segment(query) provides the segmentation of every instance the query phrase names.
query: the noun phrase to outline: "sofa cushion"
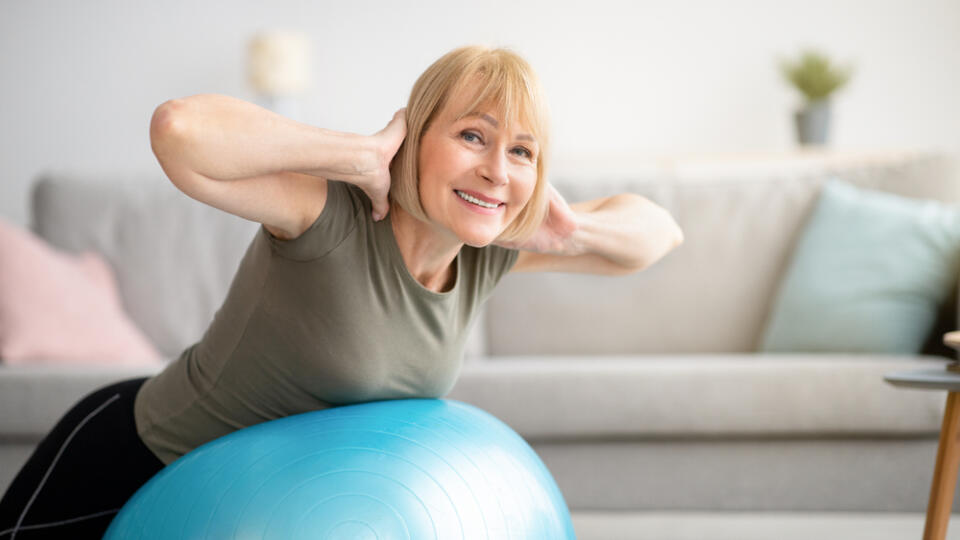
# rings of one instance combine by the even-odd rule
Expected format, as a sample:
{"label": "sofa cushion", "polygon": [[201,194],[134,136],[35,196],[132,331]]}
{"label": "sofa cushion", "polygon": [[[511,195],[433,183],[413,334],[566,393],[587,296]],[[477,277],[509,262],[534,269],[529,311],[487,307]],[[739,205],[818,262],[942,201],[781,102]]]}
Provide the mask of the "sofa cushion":
{"label": "sofa cushion", "polygon": [[651,438],[738,436],[749,437],[904,434],[934,436],[939,432],[945,400],[944,393],[897,388],[882,379],[887,372],[944,366],[942,357],[882,355],[796,355],[722,354],[714,355],[515,357],[466,366],[452,391],[445,397],[475,404],[507,423],[525,437],[540,440],[560,439]]}
{"label": "sofa cushion", "polygon": [[38,178],[33,187],[33,225],[38,234],[58,248],[74,252],[90,250],[100,253],[115,269],[125,309],[166,358],[173,358],[199,339],[225,297],[238,263],[257,230],[257,224],[226,213],[189,198],[161,177],[145,180],[70,174],[47,174]]}
{"label": "sofa cushion", "polygon": [[838,179],[832,179],[824,185],[814,211],[805,226],[775,301],[761,347],[761,352],[846,352],[915,354],[919,352],[936,318],[938,310],[954,287],[960,266],[960,206],[949,206],[933,200],[920,200],[858,187]]}
{"label": "sofa cushion", "polygon": [[[572,438],[586,440],[619,437],[650,439],[685,437],[749,436],[896,435],[937,436],[945,403],[943,392],[898,388],[882,380],[887,372],[942,366],[942,358],[886,355],[744,355],[687,355],[643,357],[605,356],[510,358],[502,362],[466,363],[454,388],[445,398],[463,401],[486,410],[529,439],[552,440]],[[16,412],[0,415],[0,434],[39,436],[46,433],[69,407],[95,388],[124,378],[157,372],[151,368],[102,369],[59,367],[11,366],[0,369],[0,411]]]}
{"label": "sofa cushion", "polygon": [[30,364],[75,364],[156,365],[162,360],[149,341],[123,311],[112,270],[104,259],[92,251],[77,255],[60,252],[30,232],[0,219],[0,363],[9,365]]}
{"label": "sofa cushion", "polygon": [[5,438],[14,439],[38,438],[44,436],[69,409],[85,396],[102,387],[122,380],[152,375],[160,371],[164,366],[59,366],[32,365],[28,366],[0,366],[0,410],[6,414],[0,414],[0,435]]}

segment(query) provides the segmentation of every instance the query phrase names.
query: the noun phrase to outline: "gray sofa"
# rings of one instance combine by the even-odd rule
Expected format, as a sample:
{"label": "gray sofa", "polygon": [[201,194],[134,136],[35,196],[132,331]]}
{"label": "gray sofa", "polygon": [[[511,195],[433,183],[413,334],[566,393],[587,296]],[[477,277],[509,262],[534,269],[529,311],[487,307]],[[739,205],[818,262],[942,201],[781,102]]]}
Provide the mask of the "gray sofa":
{"label": "gray sofa", "polygon": [[[662,158],[624,172],[586,173],[556,171],[553,181],[570,202],[626,191],[638,192],[668,209],[683,229],[686,242],[647,270],[623,278],[553,273],[508,275],[486,305],[484,317],[473,327],[460,379],[448,398],[471,403],[502,419],[530,442],[552,472],[570,508],[580,538],[911,538],[921,534],[946,393],[896,388],[882,381],[885,372],[943,365],[956,354],[942,344],[941,334],[957,327],[957,290],[952,291],[921,354],[904,356],[849,354],[759,354],[755,352],[774,295],[796,239],[825,179],[835,176],[869,188],[960,204],[960,167],[956,156],[935,152],[853,154],[812,151],[784,156]],[[113,264],[127,313],[169,359],[199,338],[226,293],[232,274],[258,225],[201,205],[176,190],[162,175],[143,178],[49,172],[38,177],[32,197],[33,230],[59,249],[96,249]],[[4,489],[32,448],[67,408],[93,388],[151,370],[99,368],[17,368],[0,365],[0,490]]]}

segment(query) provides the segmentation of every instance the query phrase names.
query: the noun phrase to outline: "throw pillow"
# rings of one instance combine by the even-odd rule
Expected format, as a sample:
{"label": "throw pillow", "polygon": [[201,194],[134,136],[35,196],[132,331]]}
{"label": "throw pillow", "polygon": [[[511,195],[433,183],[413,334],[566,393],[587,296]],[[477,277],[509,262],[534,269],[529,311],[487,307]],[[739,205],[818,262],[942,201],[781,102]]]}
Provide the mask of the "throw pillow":
{"label": "throw pillow", "polygon": [[858,187],[838,179],[829,179],[824,185],[813,212],[805,225],[777,294],[762,340],[761,352],[838,352],[894,354],[918,354],[934,324],[939,307],[946,299],[957,279],[960,268],[960,209],[935,200],[921,200]]}
{"label": "throw pillow", "polygon": [[112,270],[107,262],[93,252],[76,255],[58,252],[30,232],[0,219],[0,363],[11,365],[36,364],[102,364],[131,366],[160,365],[165,362],[123,311]]}

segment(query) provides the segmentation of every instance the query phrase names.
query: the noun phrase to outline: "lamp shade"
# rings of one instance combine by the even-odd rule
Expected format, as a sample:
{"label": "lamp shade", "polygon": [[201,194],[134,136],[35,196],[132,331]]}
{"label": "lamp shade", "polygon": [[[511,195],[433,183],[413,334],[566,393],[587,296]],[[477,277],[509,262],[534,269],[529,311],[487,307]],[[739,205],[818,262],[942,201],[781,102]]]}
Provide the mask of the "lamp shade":
{"label": "lamp shade", "polygon": [[310,44],[308,37],[302,33],[285,31],[272,31],[256,34],[249,42],[248,70],[250,83],[258,94],[273,96],[279,96],[300,94],[306,90],[309,82]]}

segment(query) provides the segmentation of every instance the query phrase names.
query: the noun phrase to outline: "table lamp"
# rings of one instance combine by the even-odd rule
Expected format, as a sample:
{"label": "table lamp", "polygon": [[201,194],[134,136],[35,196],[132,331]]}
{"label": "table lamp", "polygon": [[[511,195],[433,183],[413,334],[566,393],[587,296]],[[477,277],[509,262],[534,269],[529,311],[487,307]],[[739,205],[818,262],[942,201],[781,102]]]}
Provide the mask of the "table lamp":
{"label": "table lamp", "polygon": [[298,32],[277,30],[258,33],[250,39],[248,49],[248,69],[249,81],[257,95],[258,104],[284,116],[299,120],[299,96],[305,92],[309,84],[310,42],[306,35]]}

